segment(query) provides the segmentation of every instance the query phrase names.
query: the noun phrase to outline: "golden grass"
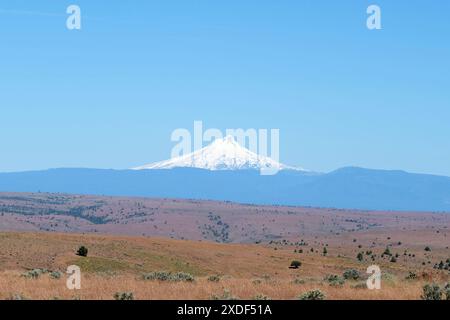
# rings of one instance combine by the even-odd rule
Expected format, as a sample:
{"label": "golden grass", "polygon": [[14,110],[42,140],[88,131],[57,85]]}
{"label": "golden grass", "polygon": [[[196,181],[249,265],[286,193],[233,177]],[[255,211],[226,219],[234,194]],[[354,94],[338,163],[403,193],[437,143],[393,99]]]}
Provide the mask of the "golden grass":
{"label": "golden grass", "polygon": [[112,276],[88,275],[82,276],[81,290],[70,290],[66,288],[66,278],[55,280],[46,275],[42,275],[37,279],[32,279],[21,277],[19,272],[8,271],[0,273],[0,299],[8,299],[15,295],[19,295],[26,298],[42,300],[53,299],[82,299],[111,300],[116,292],[133,292],[136,299],[150,300],[163,299],[179,300],[184,299],[211,299],[213,295],[222,296],[225,290],[229,291],[232,295],[240,299],[253,299],[257,295],[264,295],[274,299],[296,299],[301,294],[309,290],[319,289],[326,294],[326,298],[342,300],[357,299],[367,300],[380,299],[394,300],[399,299],[420,299],[423,281],[397,283],[393,285],[387,285],[378,290],[359,289],[351,288],[352,283],[347,283],[342,287],[333,287],[324,283],[313,281],[302,284],[295,284],[289,279],[277,279],[263,280],[259,283],[249,279],[225,278],[217,282],[208,281],[206,277],[199,278],[192,282],[167,282],[143,280],[136,276],[126,275]]}
{"label": "golden grass", "polygon": [[[206,242],[134,237],[40,233],[0,233],[0,244],[3,251],[0,260],[0,299],[8,299],[17,294],[32,299],[113,299],[115,292],[133,292],[136,299],[211,299],[213,295],[222,296],[225,290],[241,299],[252,299],[257,295],[264,295],[274,299],[294,299],[308,290],[319,289],[326,294],[326,299],[420,299],[423,285],[427,282],[446,283],[450,278],[448,272],[433,271],[432,267],[410,262],[391,263],[383,260],[375,261],[388,276],[383,279],[381,290],[354,289],[355,282],[347,281],[343,287],[331,287],[323,279],[327,274],[341,275],[345,269],[354,268],[364,275],[367,267],[372,261],[358,262],[355,258],[338,256],[340,252],[350,249],[330,246],[328,256],[306,252],[300,255],[290,246],[274,248],[264,245],[220,244]],[[26,269],[45,268],[62,272],[72,263],[82,267],[82,290],[70,290],[66,288],[66,274],[57,280],[50,278],[48,274],[43,274],[37,279],[31,279],[20,276]],[[197,278],[193,283],[177,282],[143,281],[142,273],[162,270],[176,272],[189,272]],[[86,245],[90,251],[87,258],[74,255],[79,245]],[[287,268],[292,260],[299,260],[303,263],[300,269],[294,270]],[[413,271],[419,276],[419,280],[404,280],[409,271]],[[220,275],[222,279],[218,282],[207,281],[209,275]],[[302,279],[305,283],[295,284],[293,279]],[[382,251],[384,247],[372,249]]]}

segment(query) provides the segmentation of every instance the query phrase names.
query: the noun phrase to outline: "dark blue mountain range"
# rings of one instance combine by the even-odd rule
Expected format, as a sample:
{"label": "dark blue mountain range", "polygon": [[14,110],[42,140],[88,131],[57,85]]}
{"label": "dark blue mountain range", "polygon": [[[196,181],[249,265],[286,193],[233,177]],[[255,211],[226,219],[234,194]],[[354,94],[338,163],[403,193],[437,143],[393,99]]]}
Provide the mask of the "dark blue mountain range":
{"label": "dark blue mountain range", "polygon": [[347,167],[325,174],[317,174],[286,170],[272,176],[262,176],[257,170],[211,171],[199,169],[181,168],[166,170],[114,170],[92,169],[58,169],[13,173],[0,173],[0,192],[41,192],[154,197],[216,200],[255,204],[265,204],[377,210],[428,211],[441,211],[450,212],[450,177],[408,173],[403,171],[374,170],[352,167]]}

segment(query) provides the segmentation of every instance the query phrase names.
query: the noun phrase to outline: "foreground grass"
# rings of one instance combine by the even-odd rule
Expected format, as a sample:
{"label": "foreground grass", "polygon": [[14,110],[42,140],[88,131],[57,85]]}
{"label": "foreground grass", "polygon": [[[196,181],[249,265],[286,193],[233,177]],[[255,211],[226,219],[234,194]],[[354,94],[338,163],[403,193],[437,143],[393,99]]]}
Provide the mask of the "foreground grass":
{"label": "foreground grass", "polygon": [[[399,257],[399,262],[393,263],[386,258],[373,261],[366,256],[362,262],[356,259],[356,252],[364,250],[352,241],[348,246],[328,245],[328,253],[325,257],[320,250],[313,252],[307,247],[284,245],[217,244],[209,242],[187,241],[139,237],[124,237],[70,234],[30,233],[0,233],[0,244],[3,249],[3,254],[0,260],[0,299],[22,298],[35,299],[113,299],[116,293],[131,293],[135,299],[200,299],[225,298],[254,299],[259,298],[282,299],[296,299],[305,292],[317,289],[324,293],[327,299],[390,299],[420,299],[424,284],[436,282],[441,285],[450,281],[449,270],[434,270],[432,264],[422,265],[424,255],[431,261],[445,260],[448,255],[448,249],[438,247],[431,253],[424,253],[421,247],[413,251],[417,258]],[[157,271],[165,271],[173,273],[186,273],[195,277],[195,281],[170,281],[144,280],[142,275]],[[366,269],[371,264],[378,264],[383,272],[382,290],[369,290],[365,287]],[[66,288],[67,275],[64,273],[68,265],[78,265],[82,271],[81,290],[70,290]],[[347,280],[343,284],[336,280],[331,286],[329,280],[324,280],[327,276],[334,275],[340,278],[347,269],[355,269],[362,275],[358,281]],[[36,278],[20,276],[25,272],[37,268],[60,272],[62,277],[53,279],[50,272],[43,273]],[[80,257],[75,254],[80,244],[89,247],[88,257]],[[387,246],[382,244],[369,248],[380,256]],[[301,266],[297,269],[289,269],[293,260],[300,260]],[[413,280],[405,280],[410,271],[417,275]]]}
{"label": "foreground grass", "polygon": [[66,278],[52,279],[44,274],[37,279],[29,279],[22,277],[20,272],[9,271],[0,273],[0,299],[9,299],[15,297],[44,300],[53,299],[93,299],[108,300],[113,299],[115,292],[132,292],[135,298],[148,300],[161,299],[211,299],[215,296],[223,297],[226,292],[238,299],[254,299],[258,296],[265,296],[271,299],[296,299],[301,294],[310,290],[318,289],[325,293],[327,299],[387,299],[391,300],[402,299],[419,299],[422,292],[423,281],[406,281],[386,284],[379,290],[370,290],[362,288],[354,288],[355,282],[349,282],[340,287],[332,287],[322,281],[311,279],[301,284],[296,284],[290,279],[244,279],[225,277],[217,282],[208,281],[207,277],[198,278],[193,282],[146,281],[141,278],[130,275],[105,275],[89,274],[82,277],[82,288],[78,290],[70,290],[66,288]]}

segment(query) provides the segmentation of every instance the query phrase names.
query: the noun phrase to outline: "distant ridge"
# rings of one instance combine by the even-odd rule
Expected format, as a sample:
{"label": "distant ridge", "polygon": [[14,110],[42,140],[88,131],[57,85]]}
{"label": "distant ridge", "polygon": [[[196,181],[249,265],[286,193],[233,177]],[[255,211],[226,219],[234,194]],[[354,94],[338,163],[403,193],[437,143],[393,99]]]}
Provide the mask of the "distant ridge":
{"label": "distant ridge", "polygon": [[450,177],[410,173],[402,171],[375,170],[350,167],[323,174],[292,170],[284,170],[273,176],[263,176],[256,170],[209,170],[193,168],[184,168],[144,170],[63,169],[55,169],[42,171],[11,173],[0,173],[0,192],[42,192],[105,195],[136,196],[163,198],[173,198],[230,201],[241,203],[321,207],[349,209],[417,211],[441,211],[450,212]]}

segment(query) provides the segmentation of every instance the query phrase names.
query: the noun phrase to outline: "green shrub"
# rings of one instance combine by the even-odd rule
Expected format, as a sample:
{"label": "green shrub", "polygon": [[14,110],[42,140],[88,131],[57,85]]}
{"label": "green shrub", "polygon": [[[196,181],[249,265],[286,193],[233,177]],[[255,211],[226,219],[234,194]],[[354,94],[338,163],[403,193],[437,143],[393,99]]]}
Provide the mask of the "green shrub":
{"label": "green shrub", "polygon": [[17,293],[16,293],[12,295],[6,300],[28,300],[30,299],[21,294]]}
{"label": "green shrub", "polygon": [[445,296],[445,298],[444,296],[445,300],[450,300],[450,283],[447,283],[444,287],[443,292]]}
{"label": "green shrub", "polygon": [[339,287],[337,286],[342,286],[345,282],[345,280],[337,275],[328,275],[323,279],[328,282],[330,286]]}
{"label": "green shrub", "polygon": [[423,294],[421,297],[422,300],[441,300],[442,298],[442,291],[438,284],[426,284],[423,288]]}
{"label": "green shrub", "polygon": [[304,293],[297,298],[300,300],[324,300],[326,295],[319,290],[317,289],[314,290],[308,291]]}
{"label": "green shrub", "polygon": [[367,289],[367,283],[363,281],[361,282],[359,282],[354,285],[351,286],[351,288],[356,289]]}
{"label": "green shrub", "polygon": [[134,296],[132,292],[116,292],[114,295],[114,299],[117,300],[134,300]]}
{"label": "green shrub", "polygon": [[76,254],[79,256],[86,257],[88,254],[88,249],[84,246],[80,246],[82,247],[78,247],[80,248],[78,249]]}
{"label": "green shrub", "polygon": [[217,275],[212,275],[208,277],[208,281],[213,282],[218,282],[220,281],[220,277]]}
{"label": "green shrub", "polygon": [[170,281],[181,282],[181,281],[188,282],[192,282],[196,279],[191,274],[183,272],[178,272],[173,274],[172,274],[170,278]]}
{"label": "green shrub", "polygon": [[33,269],[26,272],[22,274],[22,276],[28,278],[32,279],[36,279],[40,277],[39,276],[48,272],[48,270],[46,269],[42,269],[36,268],[38,269]]}
{"label": "green shrub", "polygon": [[60,279],[62,275],[61,272],[57,271],[53,271],[50,273],[50,277],[53,279]]}
{"label": "green shrub", "polygon": [[180,272],[174,273],[163,271],[159,271],[157,272],[153,272],[144,274],[143,277],[144,280],[150,280],[167,281],[180,282],[182,281],[191,282],[195,280],[194,276],[188,273]]}
{"label": "green shrub", "polygon": [[359,252],[357,255],[357,260],[359,261],[363,261],[364,257],[363,253]]}
{"label": "green shrub", "polygon": [[304,280],[299,278],[295,278],[293,281],[293,283],[298,285],[300,284],[304,284],[305,282]]}
{"label": "green shrub", "polygon": [[413,280],[417,279],[417,277],[416,273],[412,272],[409,272],[408,277],[407,275],[405,279],[408,280]]}
{"label": "green shrub", "polygon": [[232,295],[232,293],[227,289],[225,289],[222,295],[212,295],[211,298],[213,300],[239,300],[239,298]]}
{"label": "green shrub", "polygon": [[297,269],[303,264],[299,261],[295,260],[293,261],[292,261],[289,268],[293,269]]}
{"label": "green shrub", "polygon": [[359,272],[355,269],[346,269],[343,274],[343,278],[347,280],[357,280],[361,277]]}

